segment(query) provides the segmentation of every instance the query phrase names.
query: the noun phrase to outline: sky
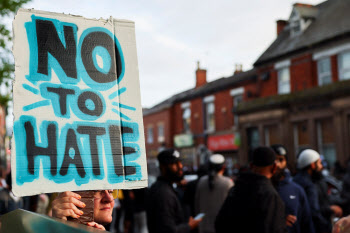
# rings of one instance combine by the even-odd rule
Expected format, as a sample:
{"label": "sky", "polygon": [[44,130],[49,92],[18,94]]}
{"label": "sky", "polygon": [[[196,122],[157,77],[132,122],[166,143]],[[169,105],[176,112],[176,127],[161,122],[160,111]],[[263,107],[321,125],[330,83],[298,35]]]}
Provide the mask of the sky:
{"label": "sky", "polygon": [[[235,69],[235,64],[243,64],[243,70],[248,70],[252,68],[253,64],[262,53],[276,39],[276,20],[289,18],[294,1],[290,0],[180,0],[173,1],[157,0],[66,0],[35,0],[23,6],[25,8],[78,15],[90,18],[107,18],[111,16],[117,19],[127,19],[135,22],[141,97],[142,107],[151,107],[175,94],[194,87],[195,83],[195,71],[199,60],[200,67],[207,70],[207,81],[209,82],[219,78],[231,76]],[[320,0],[301,0],[302,3],[317,4],[324,1]]]}

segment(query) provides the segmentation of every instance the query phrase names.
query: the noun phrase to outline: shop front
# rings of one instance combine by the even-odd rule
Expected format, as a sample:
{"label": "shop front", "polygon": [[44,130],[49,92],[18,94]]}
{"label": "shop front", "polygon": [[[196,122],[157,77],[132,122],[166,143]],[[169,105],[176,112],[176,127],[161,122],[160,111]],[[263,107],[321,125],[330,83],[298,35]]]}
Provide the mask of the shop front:
{"label": "shop front", "polygon": [[182,163],[184,166],[184,171],[188,171],[191,172],[197,168],[198,167],[198,163],[196,153],[196,149],[194,145],[193,135],[191,134],[179,134],[174,136],[174,142],[175,148],[179,151],[181,155]]}
{"label": "shop front", "polygon": [[212,135],[208,137],[208,141],[207,142],[208,148],[213,154],[217,153],[221,154],[225,157],[226,163],[226,165],[229,171],[233,169],[236,164],[239,164],[238,151],[240,144],[240,137],[239,133],[234,133],[236,134],[230,133],[232,134],[216,135]]}

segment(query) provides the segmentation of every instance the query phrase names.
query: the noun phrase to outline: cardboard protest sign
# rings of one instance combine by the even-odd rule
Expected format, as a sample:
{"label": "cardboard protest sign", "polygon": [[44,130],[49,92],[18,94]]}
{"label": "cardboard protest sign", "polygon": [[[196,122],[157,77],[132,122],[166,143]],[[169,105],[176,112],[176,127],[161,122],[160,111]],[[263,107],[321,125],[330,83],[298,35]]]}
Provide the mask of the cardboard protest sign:
{"label": "cardboard protest sign", "polygon": [[15,80],[13,85],[14,123],[11,160],[13,187],[13,191],[16,195],[21,196],[52,192],[83,190],[114,189],[127,189],[147,186],[147,173],[142,114],[139,85],[134,22],[111,19],[105,20],[88,19],[81,17],[40,11],[20,9],[17,14],[13,23],[14,39],[13,53],[15,58]]}

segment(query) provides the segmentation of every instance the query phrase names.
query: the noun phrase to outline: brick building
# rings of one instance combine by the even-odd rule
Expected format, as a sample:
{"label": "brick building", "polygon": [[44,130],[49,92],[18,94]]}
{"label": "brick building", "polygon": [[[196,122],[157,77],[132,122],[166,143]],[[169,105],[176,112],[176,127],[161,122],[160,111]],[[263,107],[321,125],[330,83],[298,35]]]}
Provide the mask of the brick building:
{"label": "brick building", "polygon": [[[187,163],[197,164],[203,158],[195,155],[206,146],[212,151],[222,153],[234,163],[246,164],[249,160],[251,150],[258,145],[284,144],[288,148],[290,165],[295,164],[297,154],[302,148],[310,147],[319,151],[326,159],[332,167],[337,160],[344,165],[349,157],[350,151],[350,113],[350,17],[350,0],[329,0],[315,6],[306,4],[297,3],[293,5],[289,20],[277,20],[277,38],[257,60],[252,70],[245,72],[237,72],[231,77],[219,79],[209,83],[206,82],[206,71],[198,68],[196,72],[196,87],[173,96],[152,108],[144,112],[147,152],[149,157],[155,156],[162,143],[179,148],[185,156]],[[164,128],[156,129],[156,126],[164,124]],[[163,132],[159,138],[159,132]]]}
{"label": "brick building", "polygon": [[151,108],[144,111],[144,124],[146,135],[146,148],[148,159],[150,160],[154,159],[158,152],[158,150],[164,146],[169,147],[176,147],[181,153],[184,159],[184,164],[190,166],[196,165],[206,160],[206,149],[224,154],[228,159],[232,163],[238,162],[239,136],[238,128],[234,126],[237,120],[232,113],[234,108],[243,98],[243,94],[244,90],[241,86],[255,81],[256,77],[255,70],[244,72],[237,70],[233,76],[216,80],[212,82],[207,83],[206,76],[206,70],[202,69],[198,66],[196,73],[196,86],[191,89],[175,95]]}
{"label": "brick building", "polygon": [[249,151],[257,145],[270,145],[274,143],[281,143],[287,146],[291,164],[294,164],[298,153],[301,149],[308,147],[316,149],[324,156],[332,167],[337,160],[344,164],[349,157],[350,149],[348,141],[350,137],[350,100],[350,45],[350,17],[348,13],[350,9],[350,0],[328,0],[316,6],[297,3],[293,5],[292,11],[288,21],[281,20],[277,21],[277,37],[267,50],[262,54],[254,64],[258,77],[256,82],[245,86],[245,101],[234,112],[239,115],[242,140],[240,156],[242,162],[247,162],[249,158]]}

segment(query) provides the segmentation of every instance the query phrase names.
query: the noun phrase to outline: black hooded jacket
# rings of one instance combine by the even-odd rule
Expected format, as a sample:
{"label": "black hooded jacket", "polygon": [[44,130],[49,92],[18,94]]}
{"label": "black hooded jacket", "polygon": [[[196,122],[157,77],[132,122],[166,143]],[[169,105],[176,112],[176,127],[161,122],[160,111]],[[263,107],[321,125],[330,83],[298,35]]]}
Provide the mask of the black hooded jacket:
{"label": "black hooded jacket", "polygon": [[283,233],[287,232],[285,211],[283,202],[274,188],[270,180],[263,176],[252,173],[243,173],[237,181],[235,186],[231,189],[216,219],[215,226],[217,233],[227,233],[231,232],[238,233]]}
{"label": "black hooded jacket", "polygon": [[190,227],[187,220],[185,219],[183,210],[180,202],[172,186],[172,184],[162,177],[158,177],[157,181],[152,185],[148,193],[146,201],[147,221],[149,233],[190,233]]}

